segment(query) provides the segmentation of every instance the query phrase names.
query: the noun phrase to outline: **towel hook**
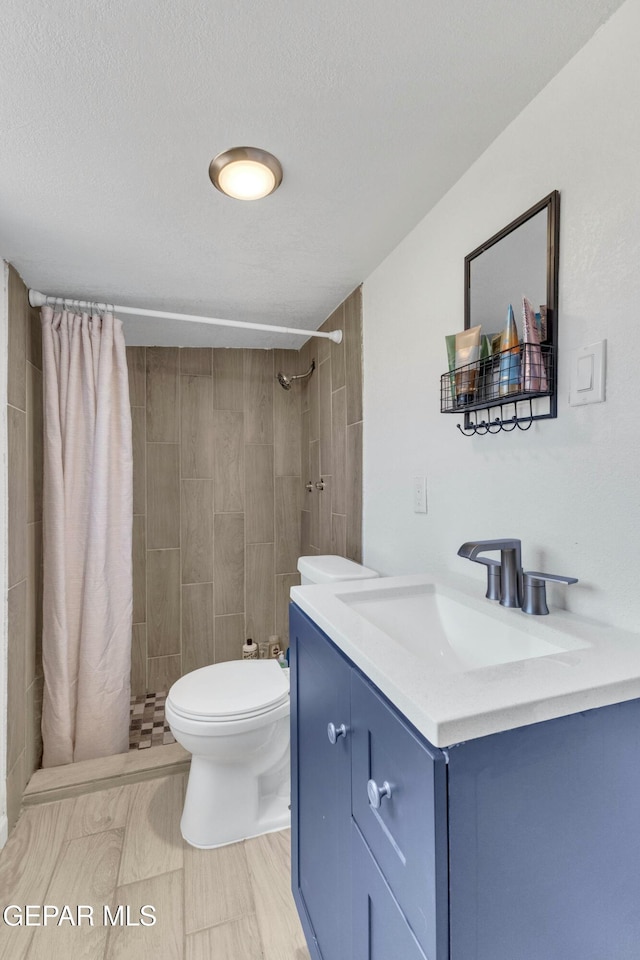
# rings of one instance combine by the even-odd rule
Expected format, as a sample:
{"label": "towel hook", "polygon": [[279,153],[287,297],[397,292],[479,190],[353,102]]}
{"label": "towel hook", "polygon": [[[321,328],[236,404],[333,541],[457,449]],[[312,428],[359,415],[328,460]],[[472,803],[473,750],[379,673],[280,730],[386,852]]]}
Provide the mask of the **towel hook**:
{"label": "towel hook", "polygon": [[459,422],[456,426],[464,436],[468,437],[472,437],[476,434],[477,428],[477,424],[470,423],[463,427]]}
{"label": "towel hook", "polygon": [[[533,422],[533,418],[532,399],[530,398],[528,399],[530,409],[528,418],[519,418],[517,421],[517,425],[519,429],[525,432],[531,428]],[[527,426],[521,426],[521,422],[526,422]]]}

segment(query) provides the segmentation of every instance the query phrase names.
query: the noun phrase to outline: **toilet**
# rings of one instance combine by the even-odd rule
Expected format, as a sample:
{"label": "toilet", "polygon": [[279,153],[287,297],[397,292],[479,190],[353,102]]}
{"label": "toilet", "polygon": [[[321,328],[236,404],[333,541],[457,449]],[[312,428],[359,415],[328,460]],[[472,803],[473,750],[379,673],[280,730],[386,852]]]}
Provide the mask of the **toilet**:
{"label": "toilet", "polygon": [[[171,686],[166,700],[165,717],[174,737],[192,756],[184,807],[180,825],[183,838],[195,848],[213,848],[284,828],[290,825],[289,696],[289,671],[273,659],[229,661],[206,666],[183,676]],[[302,584],[334,582],[378,577],[376,572],[339,556],[309,556],[299,558],[298,565]]]}
{"label": "toilet", "polygon": [[317,556],[305,556],[298,559],[297,568],[301,576],[301,585],[327,583],[375,578],[379,576],[378,572],[338,555],[319,555]]}

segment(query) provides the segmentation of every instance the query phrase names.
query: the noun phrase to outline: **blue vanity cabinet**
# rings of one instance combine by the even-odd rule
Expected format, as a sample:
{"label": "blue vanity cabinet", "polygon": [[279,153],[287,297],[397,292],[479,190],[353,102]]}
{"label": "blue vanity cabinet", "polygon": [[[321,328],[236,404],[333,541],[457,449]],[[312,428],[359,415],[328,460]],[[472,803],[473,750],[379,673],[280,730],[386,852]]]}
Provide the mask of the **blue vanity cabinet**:
{"label": "blue vanity cabinet", "polygon": [[[525,726],[439,749],[431,745],[303,613],[291,606],[292,681],[292,844],[294,893],[313,960],[640,960],[640,700],[636,699]],[[345,722],[346,735],[331,746],[325,734],[329,722]]]}
{"label": "blue vanity cabinet", "polygon": [[[290,623],[292,802],[292,884],[294,896],[311,955],[313,960],[351,960],[351,846],[350,668],[346,659],[302,612],[292,605]],[[328,738],[328,726],[331,722],[335,728],[335,743]]]}

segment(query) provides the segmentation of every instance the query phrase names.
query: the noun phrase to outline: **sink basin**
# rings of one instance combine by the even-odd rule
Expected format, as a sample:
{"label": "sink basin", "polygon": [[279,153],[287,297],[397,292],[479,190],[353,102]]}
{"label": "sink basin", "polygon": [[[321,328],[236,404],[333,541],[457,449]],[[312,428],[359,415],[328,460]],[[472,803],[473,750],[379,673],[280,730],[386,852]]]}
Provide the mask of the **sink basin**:
{"label": "sink basin", "polygon": [[[527,615],[517,609],[508,609],[484,598],[481,580],[450,574],[444,580],[422,573],[367,580],[293,586],[290,595],[295,604],[435,747],[442,747],[587,710],[640,698],[640,633],[624,630],[554,608],[548,616]],[[305,644],[304,630],[297,639]]]}
{"label": "sink basin", "polygon": [[[560,632],[535,628],[539,618],[525,615],[516,610],[495,609],[488,599],[474,604],[457,599],[436,584],[390,588],[381,584],[370,589],[339,595],[339,600],[406,650],[419,658],[437,662],[439,670],[458,672],[564,653],[589,646],[585,642]],[[536,634],[544,631],[549,636],[545,640]]]}

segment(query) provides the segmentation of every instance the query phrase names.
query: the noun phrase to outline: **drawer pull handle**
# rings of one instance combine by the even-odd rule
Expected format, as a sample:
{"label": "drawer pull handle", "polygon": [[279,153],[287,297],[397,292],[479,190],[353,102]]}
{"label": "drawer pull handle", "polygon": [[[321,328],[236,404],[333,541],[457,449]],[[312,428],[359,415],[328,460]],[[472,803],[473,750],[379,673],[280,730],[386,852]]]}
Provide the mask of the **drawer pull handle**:
{"label": "drawer pull handle", "polygon": [[391,798],[391,787],[388,781],[384,781],[380,788],[375,781],[370,779],[367,784],[367,792],[370,805],[375,809],[379,809],[383,798],[386,797]]}
{"label": "drawer pull handle", "polygon": [[327,727],[327,735],[329,740],[332,745],[335,745],[339,737],[346,737],[347,730],[345,724],[340,724],[337,728],[335,724],[330,722]]}

